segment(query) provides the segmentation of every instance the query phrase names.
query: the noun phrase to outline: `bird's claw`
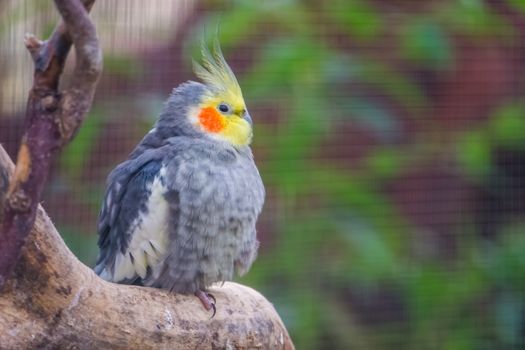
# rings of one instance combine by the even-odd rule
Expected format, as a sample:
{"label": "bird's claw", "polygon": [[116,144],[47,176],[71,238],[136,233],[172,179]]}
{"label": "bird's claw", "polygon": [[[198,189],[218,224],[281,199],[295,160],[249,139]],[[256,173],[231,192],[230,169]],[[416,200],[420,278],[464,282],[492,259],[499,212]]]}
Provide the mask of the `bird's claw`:
{"label": "bird's claw", "polygon": [[213,309],[213,313],[211,317],[212,318],[215,316],[216,312],[216,298],[210,293],[208,293],[204,291],[198,290],[195,294],[199,299],[207,311]]}
{"label": "bird's claw", "polygon": [[213,312],[211,317],[209,318],[213,318],[215,316],[216,312],[216,307],[215,303],[212,303],[211,305],[213,309]]}

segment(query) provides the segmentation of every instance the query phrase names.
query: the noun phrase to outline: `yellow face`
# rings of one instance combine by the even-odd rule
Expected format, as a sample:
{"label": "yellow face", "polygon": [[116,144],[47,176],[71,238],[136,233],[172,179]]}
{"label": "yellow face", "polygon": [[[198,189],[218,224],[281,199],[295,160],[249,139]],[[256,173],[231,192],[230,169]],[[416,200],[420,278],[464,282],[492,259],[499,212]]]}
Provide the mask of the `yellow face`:
{"label": "yellow face", "polygon": [[192,119],[194,124],[203,131],[218,139],[226,141],[235,146],[244,146],[250,144],[252,137],[252,125],[251,127],[249,116],[242,98],[236,99],[224,99],[218,96],[213,97],[206,97],[196,110],[193,113]]}
{"label": "yellow face", "polygon": [[194,61],[194,70],[197,76],[205,82],[209,89],[209,93],[202,97],[202,103],[194,110],[190,111],[190,118],[194,125],[204,132],[220,140],[226,141],[235,146],[244,146],[250,144],[252,136],[252,129],[251,120],[246,108],[240,87],[235,76],[223,57],[218,41],[216,39],[213,52],[209,51],[204,42],[202,46],[202,65]]}

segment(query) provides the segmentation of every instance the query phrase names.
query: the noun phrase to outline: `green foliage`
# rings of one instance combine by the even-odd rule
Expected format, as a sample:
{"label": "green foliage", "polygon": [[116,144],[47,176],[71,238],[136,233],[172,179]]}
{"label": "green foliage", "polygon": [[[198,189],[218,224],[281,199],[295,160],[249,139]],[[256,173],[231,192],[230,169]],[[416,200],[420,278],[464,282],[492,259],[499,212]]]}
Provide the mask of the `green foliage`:
{"label": "green foliage", "polygon": [[461,135],[458,145],[458,159],[468,175],[472,176],[473,179],[485,178],[490,175],[495,171],[492,159],[494,150],[501,149],[525,150],[525,142],[523,136],[525,133],[525,106],[523,103],[513,102],[504,105],[495,111],[487,122],[479,128],[468,131]]}
{"label": "green foliage", "polygon": [[108,74],[112,74],[120,76],[127,78],[137,78],[141,76],[143,69],[141,62],[134,58],[129,56],[111,55],[106,55],[104,58],[104,71]]}
{"label": "green foliage", "polygon": [[[389,47],[411,68],[436,74],[456,69],[456,37],[465,36],[480,41],[485,37],[506,35],[504,42],[510,43],[514,29],[483,1],[448,1],[424,8],[424,13],[404,13],[396,29],[388,27],[385,10],[364,1],[331,1],[322,3],[322,12],[309,1],[238,2],[221,16],[223,33],[230,52],[239,47],[253,47],[252,38],[259,37],[265,28],[272,27],[272,33],[256,44],[258,51],[249,70],[240,78],[247,100],[256,106],[270,103],[279,112],[279,126],[256,125],[256,149],[264,149],[266,162],[260,164],[263,178],[279,209],[272,219],[277,235],[268,250],[264,250],[251,272],[242,281],[258,288],[275,301],[299,349],[346,348],[486,349],[520,344],[519,328],[523,326],[523,260],[516,255],[523,242],[506,242],[520,235],[507,230],[497,231],[502,242],[485,242],[477,237],[474,212],[466,212],[458,225],[449,229],[459,233],[455,256],[448,261],[417,251],[434,249],[410,218],[399,211],[399,204],[384,191],[384,187],[434,159],[451,151],[464,175],[463,180],[475,186],[487,186],[495,175],[494,154],[499,148],[519,150],[524,147],[524,112],[522,103],[503,100],[486,121],[460,132],[441,128],[424,117],[433,102],[417,76],[365,49],[384,44],[383,35],[390,30]],[[383,324],[362,322],[351,312],[354,301],[345,300],[346,290],[380,289],[386,282],[399,292],[406,317]],[[382,143],[374,146],[359,169],[323,158],[323,145],[331,141],[342,122],[358,125],[374,133]],[[413,144],[400,144],[395,136],[403,130],[399,114],[392,109],[392,104],[398,106],[422,128]],[[358,40],[355,47],[338,46],[326,40],[325,33],[335,33]],[[449,134],[453,144],[436,144],[428,135]],[[264,120],[264,115],[258,116],[251,110],[258,122]],[[388,101],[377,99],[373,95],[384,96]],[[351,87],[365,85],[366,91]]]}
{"label": "green foliage", "polygon": [[490,133],[491,141],[496,144],[504,147],[508,147],[514,149],[524,149],[525,145],[524,139],[525,131],[525,103],[512,103],[506,104],[496,111],[490,120],[487,128]]}
{"label": "green foliage", "polygon": [[442,27],[432,20],[421,19],[415,18],[413,22],[409,22],[404,30],[402,48],[407,58],[414,60],[426,67],[434,69],[440,69],[449,68],[453,57],[451,43],[447,36],[446,29]]}
{"label": "green foliage", "polygon": [[509,4],[523,13],[525,13],[525,2],[524,2],[520,0],[507,0],[507,1]]}
{"label": "green foliage", "polygon": [[383,21],[379,14],[365,1],[357,0],[339,0],[335,1],[324,2],[325,8],[329,15],[341,28],[345,32],[360,39],[373,39],[377,37],[383,29]]}
{"label": "green foliage", "polygon": [[78,135],[77,135],[60,156],[60,164],[64,169],[68,169],[70,175],[75,178],[79,178],[82,174],[88,157],[92,154],[92,150],[95,145],[94,141],[100,132],[102,118],[99,112],[92,110],[89,114],[79,131]]}
{"label": "green foliage", "polygon": [[459,144],[459,150],[458,155],[460,163],[462,164],[468,174],[474,177],[490,175],[491,167],[491,146],[488,140],[488,138],[484,130],[476,130],[464,134]]}
{"label": "green foliage", "polygon": [[[510,26],[508,22],[497,13],[490,8],[486,1],[480,0],[452,0],[443,2],[441,6],[433,13],[441,22],[445,29],[449,28],[460,34],[467,34],[475,37],[482,38],[487,35],[497,35],[503,38],[510,38],[515,28]],[[450,28],[445,26],[452,26]]]}
{"label": "green foliage", "polygon": [[[53,4],[48,2],[29,0],[21,0],[8,4],[7,2],[3,5],[8,9],[5,11],[0,11],[0,34],[4,34],[11,25],[19,23],[26,18],[28,12],[35,13],[49,13],[53,8]],[[46,21],[40,22],[45,35],[52,31],[54,25],[52,24],[55,20],[51,21]]]}
{"label": "green foliage", "polygon": [[60,229],[60,233],[65,242],[72,251],[76,254],[77,258],[84,262],[89,266],[93,266],[96,259],[98,253],[97,240],[97,236],[92,234],[92,235],[79,234],[77,230],[71,227],[62,226]]}
{"label": "green foliage", "polygon": [[393,149],[378,149],[368,157],[368,163],[370,171],[374,175],[384,179],[392,178],[398,175],[402,172],[404,164],[407,160],[403,155],[401,150]]}

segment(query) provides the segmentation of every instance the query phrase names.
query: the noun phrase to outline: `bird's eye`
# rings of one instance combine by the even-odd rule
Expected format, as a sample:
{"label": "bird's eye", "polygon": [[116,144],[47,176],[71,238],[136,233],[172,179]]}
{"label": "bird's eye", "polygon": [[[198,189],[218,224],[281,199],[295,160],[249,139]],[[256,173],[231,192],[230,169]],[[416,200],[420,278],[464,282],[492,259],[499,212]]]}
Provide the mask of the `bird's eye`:
{"label": "bird's eye", "polygon": [[226,104],[224,103],[222,103],[218,105],[219,112],[220,110],[222,113],[226,113],[230,111],[230,107]]}

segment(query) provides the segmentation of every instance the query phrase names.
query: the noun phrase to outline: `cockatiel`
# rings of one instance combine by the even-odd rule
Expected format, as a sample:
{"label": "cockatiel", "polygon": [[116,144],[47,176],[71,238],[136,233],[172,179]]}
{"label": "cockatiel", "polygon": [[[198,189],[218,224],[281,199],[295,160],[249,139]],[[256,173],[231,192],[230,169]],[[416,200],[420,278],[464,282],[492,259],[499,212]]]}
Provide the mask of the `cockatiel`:
{"label": "cockatiel", "polygon": [[100,277],[113,282],[157,287],[184,294],[194,293],[201,301],[206,309],[216,311],[214,298],[206,289],[214,282],[231,280],[235,272],[242,275],[249,269],[256,256],[258,246],[255,224],[264,202],[265,190],[249,146],[252,138],[252,122],[235,75],[226,63],[217,40],[210,51],[204,43],[202,47],[202,65],[194,62],[194,72],[204,83],[188,81],[173,90],[152,130],[144,137],[126,161],[117,166],[109,175],[105,197],[100,214],[98,227],[100,251],[95,271]]}

